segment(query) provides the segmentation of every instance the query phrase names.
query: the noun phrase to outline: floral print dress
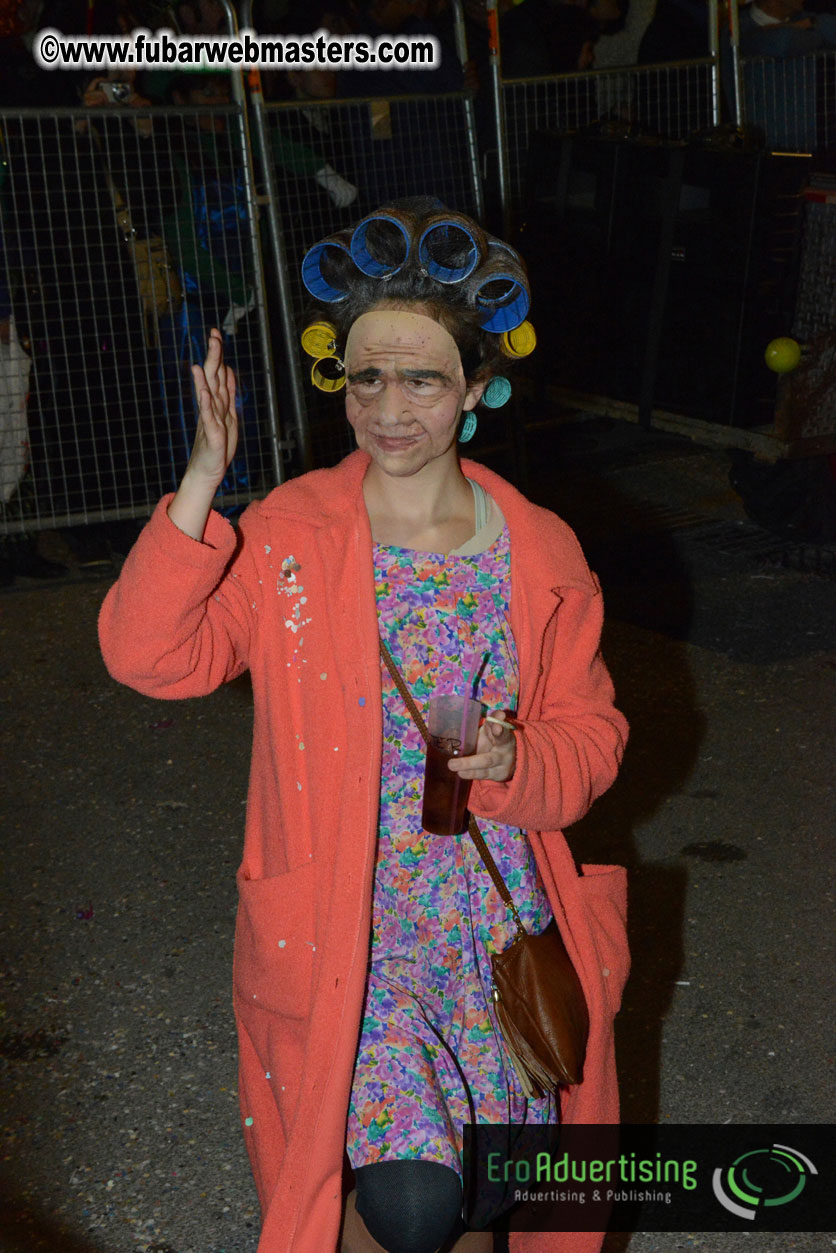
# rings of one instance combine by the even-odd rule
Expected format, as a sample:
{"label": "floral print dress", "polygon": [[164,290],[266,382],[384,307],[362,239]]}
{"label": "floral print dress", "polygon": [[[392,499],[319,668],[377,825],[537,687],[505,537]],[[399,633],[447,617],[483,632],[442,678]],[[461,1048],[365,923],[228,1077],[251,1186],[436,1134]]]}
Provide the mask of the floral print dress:
{"label": "floral print dress", "polygon": [[[463,1122],[540,1124],[557,1122],[556,1102],[548,1096],[526,1101],[511,1063],[506,1058],[490,1000],[490,954],[505,949],[514,936],[514,925],[468,833],[452,837],[427,834],[421,826],[425,744],[382,660],[384,736],[379,831],[374,888],[370,966],[347,1124],[347,1152],[353,1168],[392,1159],[431,1159],[461,1172]],[[485,709],[515,710],[518,696],[517,657],[509,623],[510,543],[507,525],[485,551],[471,556],[425,553],[389,545],[373,545],[379,630],[424,717],[431,692],[463,692],[471,656],[489,654],[476,692]],[[539,934],[552,919],[551,909],[524,832],[480,818],[479,826],[527,929]]]}

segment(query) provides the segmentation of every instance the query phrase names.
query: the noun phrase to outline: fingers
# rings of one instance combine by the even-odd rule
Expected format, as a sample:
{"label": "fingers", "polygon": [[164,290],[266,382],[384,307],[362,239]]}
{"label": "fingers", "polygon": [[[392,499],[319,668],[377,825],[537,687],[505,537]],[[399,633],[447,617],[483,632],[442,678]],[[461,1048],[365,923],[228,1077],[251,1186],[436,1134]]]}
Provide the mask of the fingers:
{"label": "fingers", "polygon": [[226,381],[229,410],[230,415],[236,416],[236,383],[234,371],[230,368],[226,368]]}
{"label": "fingers", "polygon": [[450,769],[458,773],[462,773],[473,770],[489,770],[500,765],[505,757],[493,752],[478,753],[467,756],[451,758],[448,763]]}
{"label": "fingers", "polygon": [[448,768],[455,773],[467,778],[474,777],[474,772],[489,770],[496,764],[490,755],[480,755],[476,754],[467,757],[453,758],[448,761]]}
{"label": "fingers", "polygon": [[505,751],[482,754],[476,754],[465,757],[451,759],[448,763],[448,768],[465,779],[492,779],[496,781],[503,781],[509,777],[513,762],[513,758]]}
{"label": "fingers", "polygon": [[499,726],[492,720],[501,716],[504,722],[505,716],[503,710],[496,715],[491,715],[492,722],[485,720],[480,727],[475,752],[484,754],[489,753],[496,749],[506,750],[510,745],[514,734],[510,726]]}
{"label": "fingers", "polygon": [[208,386],[204,370],[201,366],[194,364],[191,368],[194,386],[199,405],[202,409],[203,403],[203,396],[208,394]]}
{"label": "fingers", "polygon": [[221,335],[217,328],[213,328],[210,332],[208,349],[203,371],[211,395],[216,396],[220,386],[225,380],[225,368],[223,364],[223,348]]}
{"label": "fingers", "polygon": [[[508,743],[508,736],[513,736],[514,732],[512,726],[505,721],[505,715],[504,711],[499,711],[499,714],[491,716],[491,721],[485,723],[485,728],[493,743]],[[497,724],[500,719],[506,724],[503,726]]]}
{"label": "fingers", "polygon": [[191,476],[211,481],[216,485],[220,483],[227,468],[235,453],[238,435],[238,425],[235,404],[236,389],[234,372],[224,364],[222,336],[216,328],[211,328],[204,365],[195,364],[191,367],[199,415],[188,467]]}
{"label": "fingers", "polygon": [[100,107],[108,103],[107,97],[102,89],[101,84],[108,80],[103,76],[99,76],[91,80],[84,92],[82,102],[85,107]]}
{"label": "fingers", "polygon": [[222,406],[226,405],[227,373],[223,360],[223,346],[221,334],[215,327],[210,332],[206,359],[201,373],[209,396],[214,403],[220,401]]}
{"label": "fingers", "polygon": [[224,395],[225,400],[227,369],[224,358],[223,349],[223,341],[220,331],[214,328],[210,333],[210,349],[215,346],[218,356],[217,375],[218,395]]}
{"label": "fingers", "polygon": [[[475,754],[451,759],[448,766],[453,772],[468,780],[485,779],[501,782],[506,781],[513,776],[516,760],[516,740],[511,726],[504,726],[486,722],[480,727]],[[504,711],[499,711],[496,715],[491,714],[504,722],[506,718]]]}
{"label": "fingers", "polygon": [[235,399],[236,389],[234,373],[224,362],[222,335],[216,328],[212,328],[209,338],[206,359],[203,366],[196,364],[192,366],[192,373],[200,410],[207,421],[226,423],[229,418],[235,416]]}
{"label": "fingers", "polygon": [[226,418],[210,391],[203,369],[198,366],[192,366],[198,409],[198,422],[197,435],[199,441],[201,434],[211,448],[220,448],[226,444]]}
{"label": "fingers", "polygon": [[199,410],[201,417],[210,419],[214,418],[210,391],[204,368],[194,364],[191,368]]}

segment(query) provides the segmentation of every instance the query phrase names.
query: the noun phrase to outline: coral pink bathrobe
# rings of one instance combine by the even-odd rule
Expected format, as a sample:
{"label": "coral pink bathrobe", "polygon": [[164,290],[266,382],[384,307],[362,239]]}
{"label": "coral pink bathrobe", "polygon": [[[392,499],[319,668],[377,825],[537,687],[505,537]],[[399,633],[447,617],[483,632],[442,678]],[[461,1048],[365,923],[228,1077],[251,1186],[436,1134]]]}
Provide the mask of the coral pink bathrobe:
{"label": "coral pink bathrobe", "polygon": [[[213,512],[202,545],[176,530],[162,501],[130,554],[100,613],[100,640],[112,676],[148,695],[172,700],[205,694],[250,667],[254,697],[254,740],[234,958],[234,997],[240,1045],[241,1122],[264,1215],[259,1253],[330,1253],[338,1247],[346,1119],[367,967],[382,747],[381,683],[371,533],[361,485],[370,458],[356,451],[337,466],[287,482],[244,513],[238,532]],[[611,682],[598,652],[603,600],[572,532],[553,514],[531,504],[509,484],[477,463],[464,461],[461,468],[496,500],[509,526],[511,541],[511,625],[521,663],[516,772],[509,782],[476,781],[471,794],[472,812],[527,830],[559,926],[585,988],[591,1023],[584,1082],[563,1094],[562,1117],[575,1122],[615,1122],[618,1116],[612,1025],[628,970],[625,875],[619,867],[585,866],[579,875],[560,829],[578,820],[615,777],[626,737],[626,721],[614,708]],[[601,1246],[598,1233],[512,1234],[511,1253],[591,1253]]]}

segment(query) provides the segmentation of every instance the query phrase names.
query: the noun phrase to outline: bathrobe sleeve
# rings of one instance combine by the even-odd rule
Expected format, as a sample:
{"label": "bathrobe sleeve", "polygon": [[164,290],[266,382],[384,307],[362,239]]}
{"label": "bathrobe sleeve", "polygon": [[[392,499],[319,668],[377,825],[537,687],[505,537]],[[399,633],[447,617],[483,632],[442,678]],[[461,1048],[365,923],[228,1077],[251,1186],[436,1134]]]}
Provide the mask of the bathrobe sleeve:
{"label": "bathrobe sleeve", "polygon": [[508,782],[476,781],[472,786],[470,807],[475,815],[534,831],[559,831],[581,819],[593,803],[614,781],[622,758],[627,736],[627,721],[614,705],[614,688],[599,650],[603,615],[603,598],[596,584],[590,588],[568,587],[561,589],[561,601],[543,637],[540,657],[532,647],[536,634],[520,655],[539,668],[539,677],[527,708],[520,706],[521,731],[517,733],[517,755],[514,775]]}
{"label": "bathrobe sleeve", "polygon": [[261,592],[248,543],[258,526],[254,510],[243,516],[238,536],[227,520],[212,510],[202,543],[179,531],[166,513],[172,494],[162,499],[125,561],[119,577],[106,596],[99,617],[100,646],[107,669],[114,679],[152,697],[174,699],[204,695],[246,670],[250,652],[256,608]]}

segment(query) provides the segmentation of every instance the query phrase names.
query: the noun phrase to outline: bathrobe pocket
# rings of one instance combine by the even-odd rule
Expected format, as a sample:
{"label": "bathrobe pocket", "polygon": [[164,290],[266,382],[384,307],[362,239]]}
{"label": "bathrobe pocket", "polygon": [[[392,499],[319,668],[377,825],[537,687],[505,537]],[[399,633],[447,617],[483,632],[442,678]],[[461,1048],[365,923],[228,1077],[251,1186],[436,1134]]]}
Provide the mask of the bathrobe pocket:
{"label": "bathrobe pocket", "polygon": [[309,1016],[315,947],[314,906],[314,866],[310,863],[278,876],[257,880],[238,875],[239,905],[237,918],[233,972],[235,990],[245,1003],[291,1018],[304,1019]]}
{"label": "bathrobe pocket", "polygon": [[630,961],[626,924],[627,908],[627,871],[621,866],[585,864],[581,866],[582,874],[579,880],[580,891],[587,910],[591,932],[612,1013],[617,1014],[620,1008],[623,990],[629,973]]}

